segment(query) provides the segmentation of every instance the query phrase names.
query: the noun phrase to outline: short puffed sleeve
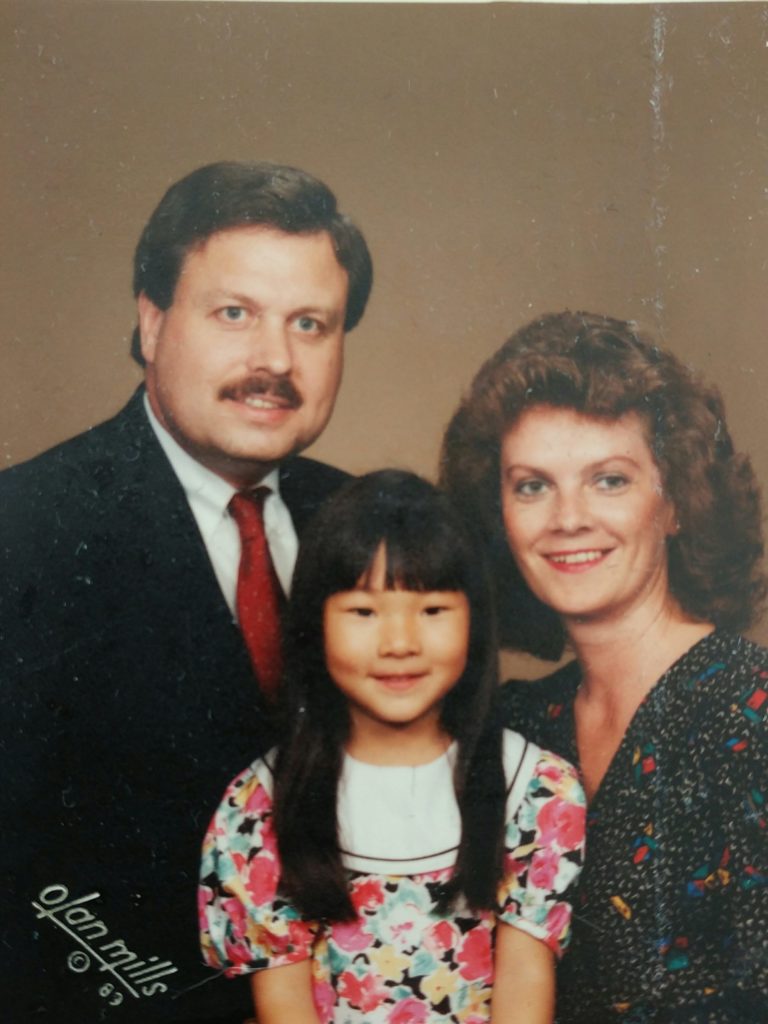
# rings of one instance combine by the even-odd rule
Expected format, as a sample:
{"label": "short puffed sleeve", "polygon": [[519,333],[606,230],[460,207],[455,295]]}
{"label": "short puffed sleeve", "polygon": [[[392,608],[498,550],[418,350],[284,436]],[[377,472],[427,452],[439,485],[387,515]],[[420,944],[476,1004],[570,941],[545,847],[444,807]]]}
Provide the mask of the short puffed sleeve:
{"label": "short puffed sleeve", "polygon": [[507,823],[504,878],[499,890],[499,920],[523,930],[543,942],[559,957],[564,950],[570,937],[571,905],[567,891],[580,873],[584,852],[586,801],[575,767],[557,755],[541,750],[521,802]]}
{"label": "short puffed sleeve", "polygon": [[304,921],[293,906],[279,896],[277,890],[280,873],[276,840],[272,824],[272,800],[259,772],[264,773],[264,762],[257,762],[231,783],[207,831],[203,846],[198,902],[202,952],[207,964],[232,976],[300,961],[310,957],[316,926]]}

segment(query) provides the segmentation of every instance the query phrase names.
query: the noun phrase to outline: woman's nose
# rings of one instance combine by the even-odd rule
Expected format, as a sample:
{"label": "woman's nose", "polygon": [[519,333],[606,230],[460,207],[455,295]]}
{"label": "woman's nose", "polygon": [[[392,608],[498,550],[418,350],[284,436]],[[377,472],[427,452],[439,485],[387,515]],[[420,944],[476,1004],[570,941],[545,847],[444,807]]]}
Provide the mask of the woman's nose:
{"label": "woman's nose", "polygon": [[564,532],[573,533],[588,527],[591,523],[591,513],[588,500],[580,488],[575,488],[567,491],[562,490],[558,492],[553,507],[552,526],[556,529]]}

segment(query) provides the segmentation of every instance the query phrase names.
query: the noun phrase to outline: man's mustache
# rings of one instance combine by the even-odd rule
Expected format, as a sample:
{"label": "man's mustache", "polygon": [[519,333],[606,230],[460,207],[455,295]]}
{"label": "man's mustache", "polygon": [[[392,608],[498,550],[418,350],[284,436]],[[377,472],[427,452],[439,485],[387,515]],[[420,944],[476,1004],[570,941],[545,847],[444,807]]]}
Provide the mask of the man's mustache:
{"label": "man's mustache", "polygon": [[288,376],[276,375],[265,372],[251,375],[233,384],[227,385],[220,390],[220,398],[237,401],[242,401],[249,397],[257,396],[270,398],[292,408],[298,408],[302,403],[301,396]]}

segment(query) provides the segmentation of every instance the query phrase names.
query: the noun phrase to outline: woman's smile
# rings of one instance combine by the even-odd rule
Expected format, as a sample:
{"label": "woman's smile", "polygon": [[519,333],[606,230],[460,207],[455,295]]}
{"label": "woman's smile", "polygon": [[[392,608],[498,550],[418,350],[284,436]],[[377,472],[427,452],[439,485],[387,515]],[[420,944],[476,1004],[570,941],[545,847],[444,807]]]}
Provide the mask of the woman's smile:
{"label": "woman's smile", "polygon": [[563,572],[582,572],[590,569],[600,562],[610,553],[610,549],[604,550],[587,550],[563,551],[549,553],[544,556],[556,570]]}

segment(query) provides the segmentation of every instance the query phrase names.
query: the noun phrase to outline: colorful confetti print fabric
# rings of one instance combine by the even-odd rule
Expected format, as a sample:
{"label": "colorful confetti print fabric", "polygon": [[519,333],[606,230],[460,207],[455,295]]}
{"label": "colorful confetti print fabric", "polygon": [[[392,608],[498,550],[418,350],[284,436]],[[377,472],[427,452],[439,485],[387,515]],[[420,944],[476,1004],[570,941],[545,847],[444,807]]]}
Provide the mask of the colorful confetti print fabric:
{"label": "colorful confetti print fabric", "polygon": [[[737,636],[716,632],[699,642],[662,677],[639,708],[588,810],[586,864],[574,894],[573,945],[559,968],[558,1021],[567,1024],[759,1024],[768,1022],[768,747],[765,736],[768,707],[768,651]],[[577,764],[572,706],[580,674],[574,662],[540,683],[509,683],[503,688],[506,723]]]}
{"label": "colorful confetti print fabric", "polygon": [[[201,873],[200,906],[203,951],[209,965],[235,975],[312,958],[314,999],[321,1024],[483,1024],[490,1019],[493,935],[497,917],[545,942],[558,956],[567,942],[571,907],[562,895],[579,872],[583,852],[584,797],[574,769],[561,758],[530,748],[534,754],[521,785],[516,812],[507,823],[506,875],[500,887],[498,912],[474,916],[465,908],[444,916],[435,912],[435,894],[450,874],[451,866],[410,874],[398,869],[396,856],[387,858],[393,865],[386,873],[350,871],[350,892],[359,918],[351,923],[321,925],[301,920],[295,909],[277,894],[279,870],[268,784],[264,785],[264,762],[257,763],[232,782],[206,836]],[[400,797],[403,832],[418,830],[419,816],[403,814],[421,775],[428,775],[434,766],[399,769],[365,767],[368,772],[383,773],[381,789],[392,792],[386,773],[401,773],[408,782]],[[454,803],[450,762],[446,758],[440,781]],[[434,854],[452,865],[456,849]],[[376,788],[368,785],[369,800],[375,798]]]}

